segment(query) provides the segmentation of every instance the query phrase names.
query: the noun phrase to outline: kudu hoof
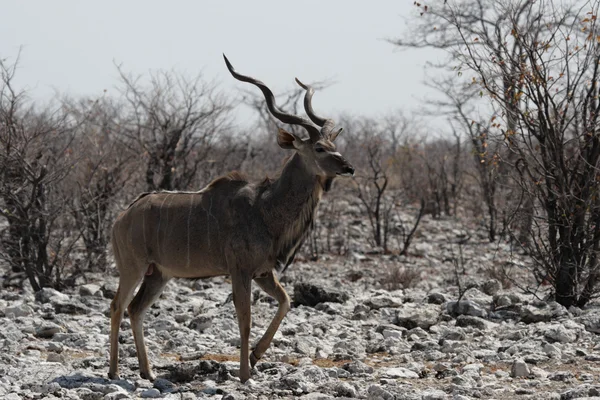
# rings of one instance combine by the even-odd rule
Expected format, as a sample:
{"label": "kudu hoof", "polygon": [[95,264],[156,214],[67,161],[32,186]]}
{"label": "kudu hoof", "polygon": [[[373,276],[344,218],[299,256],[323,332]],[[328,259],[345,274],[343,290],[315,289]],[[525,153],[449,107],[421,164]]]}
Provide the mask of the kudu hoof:
{"label": "kudu hoof", "polygon": [[250,362],[251,368],[254,368],[256,364],[259,360],[255,355],[253,351],[250,355]]}
{"label": "kudu hoof", "polygon": [[108,374],[108,378],[111,380],[120,380],[120,375],[118,373],[114,373],[110,372]]}
{"label": "kudu hoof", "polygon": [[140,372],[140,375],[142,379],[146,379],[153,382],[154,381],[156,380],[156,377],[154,373],[150,372],[146,373],[147,372]]}

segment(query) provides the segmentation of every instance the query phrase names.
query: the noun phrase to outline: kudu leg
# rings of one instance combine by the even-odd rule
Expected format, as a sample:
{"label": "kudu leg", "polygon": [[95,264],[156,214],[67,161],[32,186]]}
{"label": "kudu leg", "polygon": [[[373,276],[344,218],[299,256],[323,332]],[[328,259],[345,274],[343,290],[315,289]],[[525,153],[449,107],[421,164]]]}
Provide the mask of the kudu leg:
{"label": "kudu leg", "polygon": [[[119,344],[118,340],[119,336],[120,324],[122,320],[125,308],[131,301],[133,297],[135,289],[143,277],[143,269],[140,268],[141,273],[137,276],[133,275],[121,275],[118,289],[110,307],[111,317],[110,348],[110,354],[109,371],[108,375],[110,379],[119,379],[118,370],[118,361],[119,355],[118,348]],[[117,264],[121,266],[121,263],[117,258]],[[120,267],[119,271],[124,271]],[[133,271],[139,270],[135,268]]]}
{"label": "kudu leg", "polygon": [[148,359],[143,330],[143,323],[146,311],[156,300],[160,295],[169,279],[162,274],[155,266],[151,275],[145,276],[143,283],[128,308],[134,339],[138,357],[140,372],[140,376],[144,379],[155,380],[155,376],[152,372]]}
{"label": "kudu leg", "polygon": [[241,339],[240,362],[240,367],[239,378],[242,383],[246,382],[250,377],[249,360],[249,340],[251,324],[251,278],[246,274],[242,272],[237,272],[231,275],[232,282],[233,300],[235,306]]}
{"label": "kudu leg", "polygon": [[266,331],[255,347],[250,356],[251,367],[254,367],[257,362],[264,354],[269,347],[273,338],[286,314],[290,308],[290,301],[289,297],[272,271],[268,275],[255,278],[254,281],[269,295],[278,301],[279,305],[276,314],[270,324]]}

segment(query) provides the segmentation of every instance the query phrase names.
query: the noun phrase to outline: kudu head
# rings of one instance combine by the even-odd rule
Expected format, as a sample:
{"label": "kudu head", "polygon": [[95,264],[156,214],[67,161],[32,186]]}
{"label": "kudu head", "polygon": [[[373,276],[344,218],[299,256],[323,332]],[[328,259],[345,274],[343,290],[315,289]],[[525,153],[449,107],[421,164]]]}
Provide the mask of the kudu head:
{"label": "kudu head", "polygon": [[311,121],[299,116],[286,113],[280,110],[275,102],[275,98],[271,90],[262,82],[254,78],[239,74],[233,67],[224,54],[226,65],[233,77],[241,81],[253,84],[261,90],[265,98],[269,112],[281,122],[289,124],[302,126],[309,134],[308,138],[303,139],[292,133],[279,129],[277,140],[280,147],[284,149],[295,150],[302,158],[307,167],[316,175],[325,178],[329,181],[337,176],[353,176],[354,168],[336,149],[334,142],[343,128],[334,130],[335,122],[330,119],[326,119],[316,115],[312,107],[312,97],[315,91],[312,87],[304,84],[296,78],[296,82],[306,91],[304,99],[304,108]]}

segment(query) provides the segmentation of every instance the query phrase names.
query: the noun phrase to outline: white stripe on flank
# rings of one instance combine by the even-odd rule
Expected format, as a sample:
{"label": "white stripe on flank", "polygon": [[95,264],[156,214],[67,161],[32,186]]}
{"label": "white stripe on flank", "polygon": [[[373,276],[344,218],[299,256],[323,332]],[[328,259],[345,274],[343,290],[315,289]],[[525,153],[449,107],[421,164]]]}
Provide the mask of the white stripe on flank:
{"label": "white stripe on flank", "polygon": [[193,206],[193,195],[190,195],[190,203],[187,222],[187,267],[189,270],[190,266],[190,227],[191,217]]}
{"label": "white stripe on flank", "polygon": [[159,212],[159,216],[157,229],[156,233],[157,237],[157,254],[160,258],[161,251],[160,242],[160,227],[161,223],[162,209],[166,200],[169,196],[168,193],[163,200],[160,207]]}
{"label": "white stripe on flank", "polygon": [[[169,229],[169,216],[170,204],[171,206],[174,195],[170,201],[167,207],[166,220],[167,227],[163,236],[164,240],[163,239],[163,243],[166,243],[166,237],[168,233]],[[169,197],[168,195],[167,197]]]}
{"label": "white stripe on flank", "polygon": [[[146,212],[142,212],[142,223],[143,237],[144,251],[146,254],[147,250],[146,231],[145,228],[145,218]],[[147,254],[146,255],[147,257]]]}

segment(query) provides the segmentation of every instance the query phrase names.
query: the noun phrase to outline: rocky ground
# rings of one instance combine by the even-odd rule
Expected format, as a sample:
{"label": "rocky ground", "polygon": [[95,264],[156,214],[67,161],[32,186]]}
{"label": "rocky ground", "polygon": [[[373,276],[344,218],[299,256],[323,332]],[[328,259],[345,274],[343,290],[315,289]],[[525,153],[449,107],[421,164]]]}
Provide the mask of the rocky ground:
{"label": "rocky ground", "polygon": [[[345,256],[323,256],[316,262],[296,262],[281,279],[294,303],[267,353],[252,372],[252,380],[242,385],[237,378],[239,337],[228,278],[192,281],[172,280],[159,301],[149,310],[145,325],[146,339],[154,369],[159,378],[154,383],[139,378],[137,358],[128,319],[123,319],[121,335],[121,381],[107,380],[109,327],[108,310],[118,279],[114,276],[90,276],[90,282],[66,294],[47,289],[37,294],[3,290],[0,297],[0,397],[6,399],[32,399],[51,398],[86,399],[157,398],[180,399],[207,398],[219,399],[330,398],[397,399],[569,399],[600,398],[600,303],[594,303],[583,309],[567,309],[545,299],[547,287],[538,288],[536,294],[526,293],[529,260],[503,245],[485,243],[485,233],[448,219],[436,220],[425,217],[409,257],[368,253],[369,247],[358,242],[368,231],[366,224],[357,222],[347,230],[350,250]],[[257,288],[254,292],[252,342],[256,341],[265,330],[278,305]],[[464,237],[467,229],[475,234],[460,250],[456,243]],[[458,303],[459,290],[469,288]]]}

